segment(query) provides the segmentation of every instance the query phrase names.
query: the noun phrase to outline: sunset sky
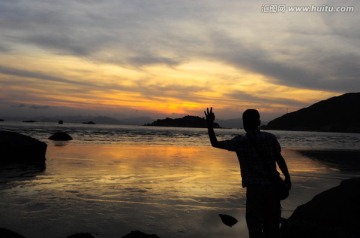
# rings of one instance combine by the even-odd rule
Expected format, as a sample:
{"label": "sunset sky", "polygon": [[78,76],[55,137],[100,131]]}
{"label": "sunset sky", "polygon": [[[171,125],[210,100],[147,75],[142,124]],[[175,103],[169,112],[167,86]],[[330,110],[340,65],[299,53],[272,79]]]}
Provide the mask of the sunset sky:
{"label": "sunset sky", "polygon": [[[318,101],[349,92],[360,91],[360,2],[356,0],[339,1],[257,0],[66,0],[5,0],[0,2],[0,118],[11,116],[104,115],[119,118],[143,116],[153,117],[193,115],[203,116],[204,108],[212,106],[220,119],[239,118],[245,108],[258,108],[267,120],[310,105]],[[352,6],[353,12],[289,12],[289,6]],[[285,5],[285,12],[270,13],[263,11],[274,5]]]}

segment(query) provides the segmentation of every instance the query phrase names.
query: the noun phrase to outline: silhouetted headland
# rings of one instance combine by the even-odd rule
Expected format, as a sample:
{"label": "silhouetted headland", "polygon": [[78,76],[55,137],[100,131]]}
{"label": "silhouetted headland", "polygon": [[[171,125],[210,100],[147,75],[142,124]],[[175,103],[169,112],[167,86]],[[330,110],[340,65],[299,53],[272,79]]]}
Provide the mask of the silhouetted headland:
{"label": "silhouetted headland", "polygon": [[72,140],[72,137],[68,134],[65,132],[58,131],[60,132],[56,132],[48,138],[48,139],[56,141],[67,141]]}
{"label": "silhouetted headland", "polygon": [[353,132],[357,133],[360,132],[360,93],[348,93],[343,95],[324,100],[307,107],[294,112],[288,113],[269,122],[264,128],[265,129],[285,130],[312,131],[341,132]]}
{"label": "silhouetted headland", "polygon": [[45,157],[47,146],[47,144],[31,137],[23,135],[18,133],[6,131],[0,131],[0,163],[15,163],[19,162],[38,163],[44,163],[46,159]]}
{"label": "silhouetted headland", "polygon": [[[170,127],[181,127],[200,128],[205,128],[207,127],[205,118],[203,118],[196,116],[186,116],[182,118],[171,119],[173,118],[159,119],[149,124],[145,124],[145,126],[151,126]],[[216,128],[220,128],[220,126],[218,123],[214,123],[214,127]]]}

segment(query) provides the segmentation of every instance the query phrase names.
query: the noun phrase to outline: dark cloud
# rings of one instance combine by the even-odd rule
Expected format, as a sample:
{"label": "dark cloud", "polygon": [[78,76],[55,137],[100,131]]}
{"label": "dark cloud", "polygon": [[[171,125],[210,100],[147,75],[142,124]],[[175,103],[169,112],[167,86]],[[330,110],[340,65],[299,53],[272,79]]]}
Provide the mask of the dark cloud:
{"label": "dark cloud", "polygon": [[14,105],[10,105],[10,107],[15,108],[26,108],[38,110],[43,110],[50,109],[51,107],[47,105],[42,105],[26,104],[18,104]]}
{"label": "dark cloud", "polygon": [[52,108],[51,107],[47,105],[29,105],[29,108],[31,109],[40,110],[44,110]]}
{"label": "dark cloud", "polygon": [[18,108],[23,108],[27,106],[24,104],[18,104],[16,105],[12,105],[9,107]]}
{"label": "dark cloud", "polygon": [[[210,56],[239,68],[247,69],[253,72],[256,72],[266,76],[275,83],[294,87],[335,91],[342,91],[346,92],[354,90],[354,88],[360,88],[360,80],[356,80],[360,74],[360,53],[356,53],[359,49],[355,46],[354,51],[350,52],[332,51],[327,49],[323,49],[323,45],[308,45],[306,50],[299,55],[296,51],[292,56],[290,51],[292,46],[290,42],[278,47],[278,50],[267,49],[261,45],[251,44],[243,44],[245,43],[232,38],[223,33],[212,34],[212,39],[215,46],[213,51]],[[311,37],[308,42],[304,41],[303,44],[311,43]]]}
{"label": "dark cloud", "polygon": [[12,49],[10,47],[5,44],[1,44],[0,42],[0,52],[2,53],[6,53],[10,51]]}
{"label": "dark cloud", "polygon": [[225,96],[236,100],[240,102],[251,102],[256,103],[260,105],[266,105],[277,104],[290,106],[298,108],[304,107],[305,106],[304,102],[298,100],[279,97],[280,96],[270,97],[262,96],[260,92],[256,95],[254,94],[250,94],[246,92],[237,90],[228,93],[223,96]]}
{"label": "dark cloud", "polygon": [[[89,0],[65,1],[17,0],[13,1],[0,1],[0,51],[3,55],[12,54],[27,54],[31,57],[31,52],[40,50],[43,54],[66,55],[83,58],[95,63],[110,63],[137,70],[145,66],[164,65],[175,68],[185,62],[200,61],[221,62],[239,69],[263,75],[265,79],[275,84],[301,88],[340,92],[357,91],[360,87],[360,56],[359,1],[350,0],[343,4],[355,6],[355,13],[299,13],[265,14],[261,12],[261,7],[266,2],[229,0],[225,2],[218,0],[197,1],[187,0],[178,1],[116,0],[101,1]],[[138,80],[139,84],[134,86],[122,82],[128,79],[119,77],[118,83],[112,83],[88,80],[85,74],[81,80],[51,74],[44,69],[24,70],[20,64],[16,67],[8,67],[3,64],[0,68],[0,73],[9,76],[36,79],[40,83],[45,81],[76,86],[71,93],[83,93],[89,95],[93,90],[135,92],[145,97],[159,98],[168,97],[197,101],[203,100],[198,95],[204,90],[201,86],[197,87],[184,86],[181,82],[171,82],[167,79],[160,84]],[[302,105],[295,100],[274,99],[240,93],[235,91],[227,93],[226,97],[242,100],[293,105]],[[299,5],[298,0],[287,0],[286,5]],[[6,93],[11,96],[21,94],[15,91]],[[316,0],[312,4],[322,5],[324,1]],[[327,4],[335,4],[332,0]]]}
{"label": "dark cloud", "polygon": [[60,83],[64,83],[71,84],[87,86],[89,84],[79,81],[66,79],[61,77],[53,76],[46,73],[41,73],[43,72],[25,70],[12,68],[0,65],[0,74],[4,74],[6,75],[23,77],[30,78],[39,79],[43,80],[56,82]]}
{"label": "dark cloud", "polygon": [[128,62],[132,65],[137,66],[145,66],[149,65],[162,64],[173,67],[178,65],[182,62],[181,61],[171,58],[166,57],[154,56],[137,56],[129,59],[128,58]]}

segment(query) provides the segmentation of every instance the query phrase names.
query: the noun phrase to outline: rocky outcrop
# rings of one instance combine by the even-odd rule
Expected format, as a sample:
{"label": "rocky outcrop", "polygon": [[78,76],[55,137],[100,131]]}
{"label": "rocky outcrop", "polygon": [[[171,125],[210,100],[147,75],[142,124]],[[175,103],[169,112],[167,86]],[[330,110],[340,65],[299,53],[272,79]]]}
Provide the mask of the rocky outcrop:
{"label": "rocky outcrop", "polygon": [[298,207],[287,221],[283,223],[282,230],[283,238],[317,238],[321,237],[332,238],[351,238],[360,237],[360,232],[359,228],[360,220],[360,178],[355,178],[353,179],[345,180],[338,186],[328,190],[315,196],[312,200],[305,204]]}
{"label": "rocky outcrop", "polygon": [[6,131],[0,131],[0,163],[15,163],[19,162],[36,163],[44,163],[46,159],[45,157],[47,146],[47,144],[36,139],[18,133]]}
{"label": "rocky outcrop", "polygon": [[54,133],[52,136],[51,135],[48,139],[56,141],[67,141],[72,140],[72,137],[68,134],[64,132],[58,132]]}
{"label": "rocky outcrop", "polygon": [[[203,118],[195,116],[186,116],[182,118],[174,118],[176,119],[169,118],[163,119],[159,119],[149,124],[145,124],[145,126],[151,126],[170,127],[181,127],[200,128],[206,128],[207,126],[205,118]],[[215,122],[214,124],[214,128],[220,128],[219,124]]]}
{"label": "rocky outcrop", "polygon": [[343,95],[324,100],[307,107],[294,112],[288,113],[269,122],[265,128],[267,129],[282,130],[294,130],[317,131],[346,132],[353,132],[357,133],[360,132],[360,93],[348,93]]}

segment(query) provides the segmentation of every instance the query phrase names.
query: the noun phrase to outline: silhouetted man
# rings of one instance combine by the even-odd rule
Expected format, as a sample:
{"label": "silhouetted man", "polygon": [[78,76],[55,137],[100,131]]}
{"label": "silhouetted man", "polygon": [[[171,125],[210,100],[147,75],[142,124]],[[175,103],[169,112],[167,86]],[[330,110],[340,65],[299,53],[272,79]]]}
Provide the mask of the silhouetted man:
{"label": "silhouetted man", "polygon": [[258,111],[254,109],[248,109],[243,114],[243,126],[246,132],[245,136],[239,135],[230,140],[218,141],[213,128],[213,123],[216,115],[212,112],[212,108],[207,108],[205,113],[210,141],[212,146],[218,148],[236,152],[240,164],[240,168],[242,179],[242,186],[247,188],[246,195],[246,218],[249,234],[249,238],[273,238],[278,237],[281,211],[280,201],[275,191],[273,183],[273,176],[279,174],[276,169],[276,162],[285,178],[285,184],[291,189],[291,181],[287,166],[285,161],[281,154],[281,148],[276,137],[272,134],[259,131],[260,121],[260,116]]}

